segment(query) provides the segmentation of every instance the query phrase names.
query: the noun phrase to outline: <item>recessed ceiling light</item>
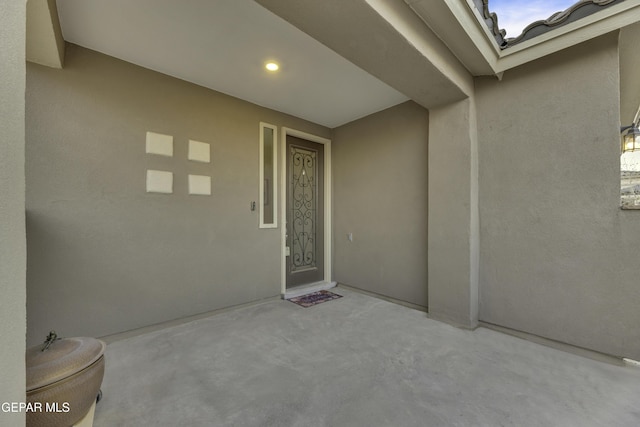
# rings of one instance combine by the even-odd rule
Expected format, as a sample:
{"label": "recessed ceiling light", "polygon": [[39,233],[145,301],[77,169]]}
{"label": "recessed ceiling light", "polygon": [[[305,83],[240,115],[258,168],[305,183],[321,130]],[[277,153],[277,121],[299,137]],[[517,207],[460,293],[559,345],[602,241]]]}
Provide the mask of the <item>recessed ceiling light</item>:
{"label": "recessed ceiling light", "polygon": [[270,71],[276,71],[279,69],[279,65],[275,62],[271,61],[265,64],[265,68]]}

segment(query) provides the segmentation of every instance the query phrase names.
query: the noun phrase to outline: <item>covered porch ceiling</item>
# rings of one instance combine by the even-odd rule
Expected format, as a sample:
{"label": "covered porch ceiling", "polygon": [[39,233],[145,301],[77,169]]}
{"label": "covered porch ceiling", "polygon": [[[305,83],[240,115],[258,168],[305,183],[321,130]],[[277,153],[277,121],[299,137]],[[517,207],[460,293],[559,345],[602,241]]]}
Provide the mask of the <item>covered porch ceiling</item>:
{"label": "covered porch ceiling", "polygon": [[[473,76],[500,75],[507,70],[589,39],[640,21],[640,0],[622,0],[601,11],[506,49],[501,49],[478,7],[479,0],[328,0],[321,2],[310,0],[189,0],[177,2],[170,0],[29,0],[27,58],[32,61],[56,67],[56,58],[63,58],[63,40],[172,76],[332,128],[411,99],[428,109],[444,105],[467,97],[473,92]],[[268,59],[279,62],[282,68],[276,73],[268,73],[263,66]]]}

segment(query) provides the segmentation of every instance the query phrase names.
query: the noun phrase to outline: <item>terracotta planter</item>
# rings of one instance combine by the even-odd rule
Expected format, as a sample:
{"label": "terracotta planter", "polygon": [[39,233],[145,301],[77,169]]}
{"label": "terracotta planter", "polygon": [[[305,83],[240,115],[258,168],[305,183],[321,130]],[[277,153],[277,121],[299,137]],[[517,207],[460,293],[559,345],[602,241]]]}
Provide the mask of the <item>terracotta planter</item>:
{"label": "terracotta planter", "polygon": [[99,393],[104,373],[104,352],[107,344],[94,338],[78,337],[52,341],[46,350],[42,351],[43,345],[29,348],[26,353],[27,381],[27,401],[35,410],[27,412],[27,427],[70,427],[85,416]]}

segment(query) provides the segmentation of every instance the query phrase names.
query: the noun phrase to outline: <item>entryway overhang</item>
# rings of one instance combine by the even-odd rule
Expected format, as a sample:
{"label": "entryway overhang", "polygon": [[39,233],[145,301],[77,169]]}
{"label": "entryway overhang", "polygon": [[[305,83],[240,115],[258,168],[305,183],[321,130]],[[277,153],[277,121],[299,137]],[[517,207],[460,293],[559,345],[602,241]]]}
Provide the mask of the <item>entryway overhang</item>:
{"label": "entryway overhang", "polygon": [[445,44],[403,1],[371,0],[358,0],[346,2],[342,0],[327,0],[320,2],[312,0],[300,0],[293,2],[286,0],[255,0],[260,4],[336,52],[351,62],[428,109],[435,108],[465,99],[473,92],[473,81],[471,75]]}
{"label": "entryway overhang", "polygon": [[640,0],[625,0],[608,6],[599,11],[504,49],[499,46],[483,15],[472,0],[361,0],[346,2],[339,0],[328,0],[321,2],[310,0],[289,1],[285,0],[254,0],[321,42],[353,63],[430,110],[465,98],[472,93],[472,76],[501,76],[505,71],[610,32],[615,31],[640,21]]}

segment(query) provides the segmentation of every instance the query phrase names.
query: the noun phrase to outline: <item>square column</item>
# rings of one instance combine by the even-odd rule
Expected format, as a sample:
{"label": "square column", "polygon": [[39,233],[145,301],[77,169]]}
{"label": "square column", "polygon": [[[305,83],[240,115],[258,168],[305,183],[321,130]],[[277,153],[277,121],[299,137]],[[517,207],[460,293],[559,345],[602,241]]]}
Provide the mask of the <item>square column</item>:
{"label": "square column", "polygon": [[470,98],[430,110],[429,145],[428,277],[429,314],[431,318],[467,328],[475,328],[478,323],[479,220],[478,209],[478,159],[475,102]]}

